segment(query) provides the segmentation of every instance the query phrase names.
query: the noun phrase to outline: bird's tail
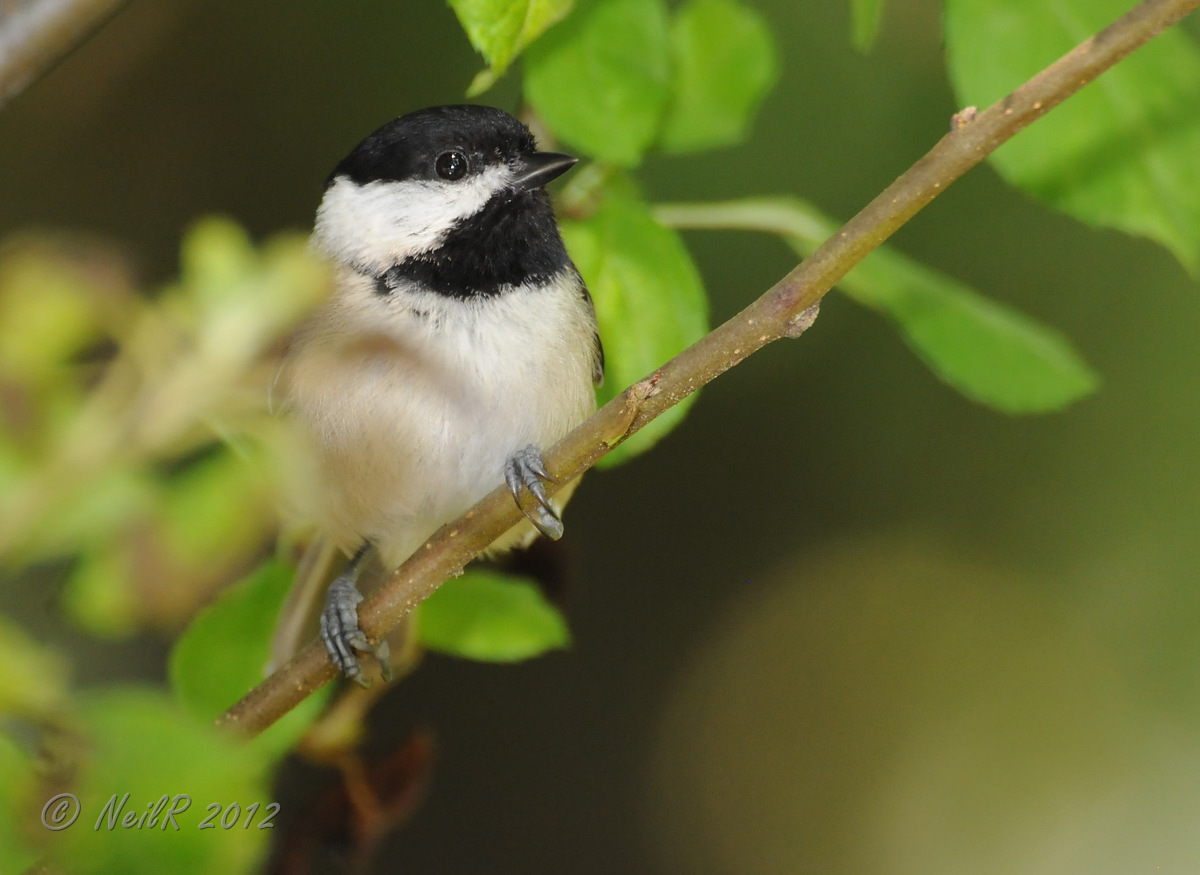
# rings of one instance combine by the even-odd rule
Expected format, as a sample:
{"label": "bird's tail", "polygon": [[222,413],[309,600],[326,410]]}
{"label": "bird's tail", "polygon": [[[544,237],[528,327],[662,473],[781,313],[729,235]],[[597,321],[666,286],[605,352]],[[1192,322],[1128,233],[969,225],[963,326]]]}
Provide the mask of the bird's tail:
{"label": "bird's tail", "polygon": [[281,609],[271,643],[271,659],[265,671],[269,674],[280,667],[299,651],[302,646],[318,634],[320,613],[324,602],[324,596],[329,584],[345,565],[346,557],[327,537],[318,534],[309,543],[301,557],[293,584]]}

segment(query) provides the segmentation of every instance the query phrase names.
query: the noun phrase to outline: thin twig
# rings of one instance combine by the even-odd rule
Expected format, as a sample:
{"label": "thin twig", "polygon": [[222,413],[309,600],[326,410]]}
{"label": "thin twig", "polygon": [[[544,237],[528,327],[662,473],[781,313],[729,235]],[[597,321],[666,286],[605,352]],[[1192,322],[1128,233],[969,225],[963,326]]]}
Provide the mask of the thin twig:
{"label": "thin twig", "polygon": [[127,0],[0,0],[0,108],[53,66],[59,60],[93,33],[124,4]]}
{"label": "thin twig", "polygon": [[[811,320],[811,309],[838,280],[955,180],[1030,123],[1067,98],[1138,47],[1200,6],[1200,0],[1148,0],[1053,64],[984,112],[957,114],[952,130],[928,153],[807,259],[747,308],[613,400],[545,453],[547,467],[561,483],[573,481],[611,448],[676,403],[773,340],[799,334]],[[504,487],[500,486],[459,519],[443,527],[359,608],[360,623],[372,641],[397,624],[406,614],[520,518],[520,514]],[[219,722],[248,735],[262,730],[335,675],[321,644],[317,641],[235,704]]]}

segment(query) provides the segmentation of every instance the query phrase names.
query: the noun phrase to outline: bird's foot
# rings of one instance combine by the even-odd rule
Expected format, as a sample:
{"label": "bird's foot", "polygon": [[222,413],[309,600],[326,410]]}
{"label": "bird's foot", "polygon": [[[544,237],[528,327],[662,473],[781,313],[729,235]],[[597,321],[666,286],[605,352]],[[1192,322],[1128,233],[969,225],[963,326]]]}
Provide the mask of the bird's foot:
{"label": "bird's foot", "polygon": [[[518,506],[534,526],[549,539],[556,540],[562,537],[564,530],[562,521],[547,496],[544,483],[555,481],[546,470],[539,450],[536,446],[530,445],[514,454],[505,465],[505,481]],[[533,497],[532,503],[522,501],[523,490]]]}
{"label": "bird's foot", "polygon": [[372,646],[358,624],[357,605],[364,599],[356,585],[356,569],[353,564],[330,584],[320,622],[321,635],[332,662],[342,674],[364,687],[370,686],[358,658],[359,653],[372,654],[378,662],[383,680],[388,682],[391,678],[389,647],[386,640],[381,640],[377,646]]}

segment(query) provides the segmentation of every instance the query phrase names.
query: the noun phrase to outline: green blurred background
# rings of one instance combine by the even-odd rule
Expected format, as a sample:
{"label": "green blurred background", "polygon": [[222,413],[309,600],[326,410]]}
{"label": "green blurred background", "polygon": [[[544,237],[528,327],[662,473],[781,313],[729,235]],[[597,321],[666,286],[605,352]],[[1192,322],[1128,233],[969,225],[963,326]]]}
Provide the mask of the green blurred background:
{"label": "green blurred background", "polygon": [[[936,873],[1192,871],[1200,857],[1200,588],[1200,421],[1196,401],[1200,288],[1163,249],[1116,233],[1092,231],[1005,187],[988,168],[975,169],[897,235],[900,249],[1064,331],[1104,378],[1101,392],[1057,415],[1012,420],[974,405],[938,383],[882,320],[833,293],[804,339],[773,345],[709,387],[683,426],[653,452],[617,470],[589,475],[567,514],[572,650],[509,668],[431,657],[376,708],[369,747],[386,750],[416,726],[433,729],[439,752],[430,794],[407,828],[389,839],[377,871],[458,872]],[[198,215],[227,213],[259,235],[309,226],[327,172],[363,135],[393,116],[426,105],[459,101],[479,62],[443,3],[213,2],[134,2],[72,57],[0,113],[0,232],[63,227],[105,235],[127,251],[148,285],[174,275],[180,234]],[[957,106],[945,79],[937,2],[893,0],[873,54],[852,50],[845,4],[762,0],[782,50],[783,75],[746,146],[692,157],[651,159],[638,176],[652,200],[710,200],[760,193],[798,193],[833,215],[848,218],[941,136]],[[787,249],[767,236],[699,232],[688,237],[711,294],[714,322],[729,317],[792,266]],[[79,638],[55,612],[62,571],[52,567],[5,582],[0,607],[52,644]],[[75,673],[84,685],[163,676],[164,641],[87,646]],[[322,777],[293,765],[278,785],[285,818]],[[487,100],[513,111],[518,93],[511,76]]]}

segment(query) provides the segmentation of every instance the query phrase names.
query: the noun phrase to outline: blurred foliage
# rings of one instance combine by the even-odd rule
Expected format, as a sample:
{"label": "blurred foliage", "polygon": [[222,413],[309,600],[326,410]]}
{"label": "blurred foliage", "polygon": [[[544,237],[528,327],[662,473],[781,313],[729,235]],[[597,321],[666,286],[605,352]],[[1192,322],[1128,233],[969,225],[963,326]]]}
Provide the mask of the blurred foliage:
{"label": "blurred foliage", "polygon": [[883,18],[884,0],[850,0],[852,24],[852,42],[857,49],[864,52],[870,51],[876,41]]}
{"label": "blurred foliage", "polygon": [[[10,569],[52,560],[70,563],[62,605],[74,620],[101,637],[177,628],[194,616],[171,656],[173,699],[161,691],[107,688],[81,695],[69,686],[70,661],[0,620],[0,859],[22,866],[42,853],[76,872],[247,871],[260,857],[266,832],[241,826],[248,805],[267,802],[267,776],[282,754],[311,724],[323,702],[315,696],[256,744],[235,746],[212,729],[211,719],[261,677],[270,628],[292,572],[285,564],[262,561],[278,531],[277,509],[287,506],[295,449],[267,403],[279,348],[326,289],[326,275],[298,235],[282,235],[256,247],[232,221],[208,218],[184,235],[179,280],[154,293],[137,287],[120,257],[101,243],[43,235],[13,238],[0,247],[0,558]],[[562,193],[564,237],[593,294],[608,357],[603,402],[709,330],[703,282],[666,209],[656,211],[641,194],[635,174],[650,153],[676,154],[742,143],[781,68],[772,31],[750,4],[727,0],[451,0],[468,38],[489,65],[470,86],[473,94],[487,88],[523,54],[523,92],[537,129],[587,158]],[[1200,187],[1190,169],[1200,145],[1194,102],[1200,75],[1193,43],[1179,33],[1166,35],[996,154],[995,165],[1008,180],[1083,220],[1150,236],[1195,270],[1200,259]],[[844,280],[841,290],[888,318],[939,377],[972,399],[1010,414],[1053,410],[1093,390],[1097,378],[1057,332],[893,251],[880,250]],[[951,71],[966,102],[996,98],[1126,8],[1122,0],[1076,0],[1053,22],[1037,3],[946,0]],[[568,645],[565,620],[529,582],[474,572],[447,584],[417,612],[418,646],[475,659],[511,662]],[[128,792],[138,816],[163,795],[187,790],[196,804],[238,802],[242,818],[217,841],[193,827],[177,834],[79,829],[52,834],[19,826],[35,822],[40,801],[69,786],[93,821],[113,791]],[[706,228],[750,228],[781,236],[800,253],[809,253],[837,224],[796,200],[769,199],[679,207],[704,214]],[[613,465],[649,448],[682,420],[694,395],[608,456]],[[878,31],[882,1],[853,3],[855,45],[867,49]]]}
{"label": "blurred foliage", "polygon": [[138,295],[106,253],[67,256],[66,240],[52,250],[43,242],[12,240],[0,256],[0,307],[8,316],[1,342],[0,441],[7,449],[0,505],[0,559],[12,565],[70,556],[75,559],[64,602],[73,617],[97,634],[127,634],[146,626],[177,627],[197,604],[255,559],[273,535],[279,482],[271,461],[287,458],[278,442],[281,433],[267,409],[267,388],[273,378],[272,352],[325,290],[325,272],[299,235],[284,235],[256,250],[240,229],[226,220],[206,220],[184,237],[180,280],[150,299]]}
{"label": "blurred foliage", "polygon": [[[244,745],[219,733],[210,722],[198,722],[182,713],[164,692],[150,689],[114,687],[81,695],[76,715],[86,739],[72,789],[80,801],[80,822],[73,828],[46,834],[53,859],[73,873],[197,873],[249,871],[264,851],[271,832],[259,828],[270,800],[267,780],[271,759],[260,745]],[[179,830],[160,815],[157,827],[126,828],[121,824],[126,812],[145,818],[165,794],[170,809],[180,793],[190,797],[190,805],[174,818]],[[127,792],[130,796],[113,829],[103,807],[115,795],[118,804]],[[221,805],[210,832],[199,827],[212,804]],[[238,816],[221,822],[234,805],[238,805]],[[257,802],[259,807],[252,815],[246,810]]]}
{"label": "blurred foliage", "polygon": [[[178,702],[188,714],[200,721],[212,722],[261,680],[271,655],[272,633],[296,569],[285,562],[269,561],[243,580],[225,589],[216,600],[198,613],[172,650],[169,666],[170,682]],[[251,743],[281,757],[314,720],[326,702],[331,688],[327,688],[311,696]]]}
{"label": "blurred foliage", "polygon": [[0,616],[0,714],[9,715],[31,720],[51,719],[66,706],[69,672],[66,660],[62,654],[38,644],[19,627],[7,618]]}
{"label": "blurred foliage", "polygon": [[[0,502],[0,558],[10,566],[69,556],[73,563],[62,602],[68,613],[96,635],[129,634],[149,627],[178,628],[212,592],[255,561],[275,536],[289,450],[266,402],[277,346],[325,290],[325,270],[298,235],[283,235],[258,248],[230,221],[201,221],[184,239],[180,280],[152,297],[137,294],[116,256],[94,243],[49,238],[12,239],[0,253],[0,443],[4,448]],[[68,661],[6,622],[0,625],[0,711],[16,725],[40,726],[58,739],[45,758],[7,756],[4,784],[44,772],[67,779],[91,821],[114,789],[129,793],[138,816],[164,793],[188,792],[197,800],[266,804],[268,767],[287,746],[277,732],[247,748],[217,735],[210,712],[187,717],[162,692],[113,690],[81,697],[68,687]],[[238,829],[236,840],[214,842],[194,826],[205,813],[196,808],[183,835],[83,829],[33,834],[71,872],[101,872],[246,870],[261,853],[267,833]],[[241,665],[236,688],[226,688],[223,708],[260,677],[273,614],[251,629],[249,610],[219,644],[200,656],[191,677],[225,678]],[[3,859],[25,859],[26,849],[0,849]],[[312,721],[318,700],[293,719]],[[83,738],[78,744],[63,739],[63,726]]]}
{"label": "blurred foliage", "polygon": [[0,731],[0,822],[0,870],[6,875],[25,871],[37,861],[38,856],[25,840],[22,828],[29,819],[29,811],[36,808],[35,798],[36,774],[32,757],[13,739]]}

